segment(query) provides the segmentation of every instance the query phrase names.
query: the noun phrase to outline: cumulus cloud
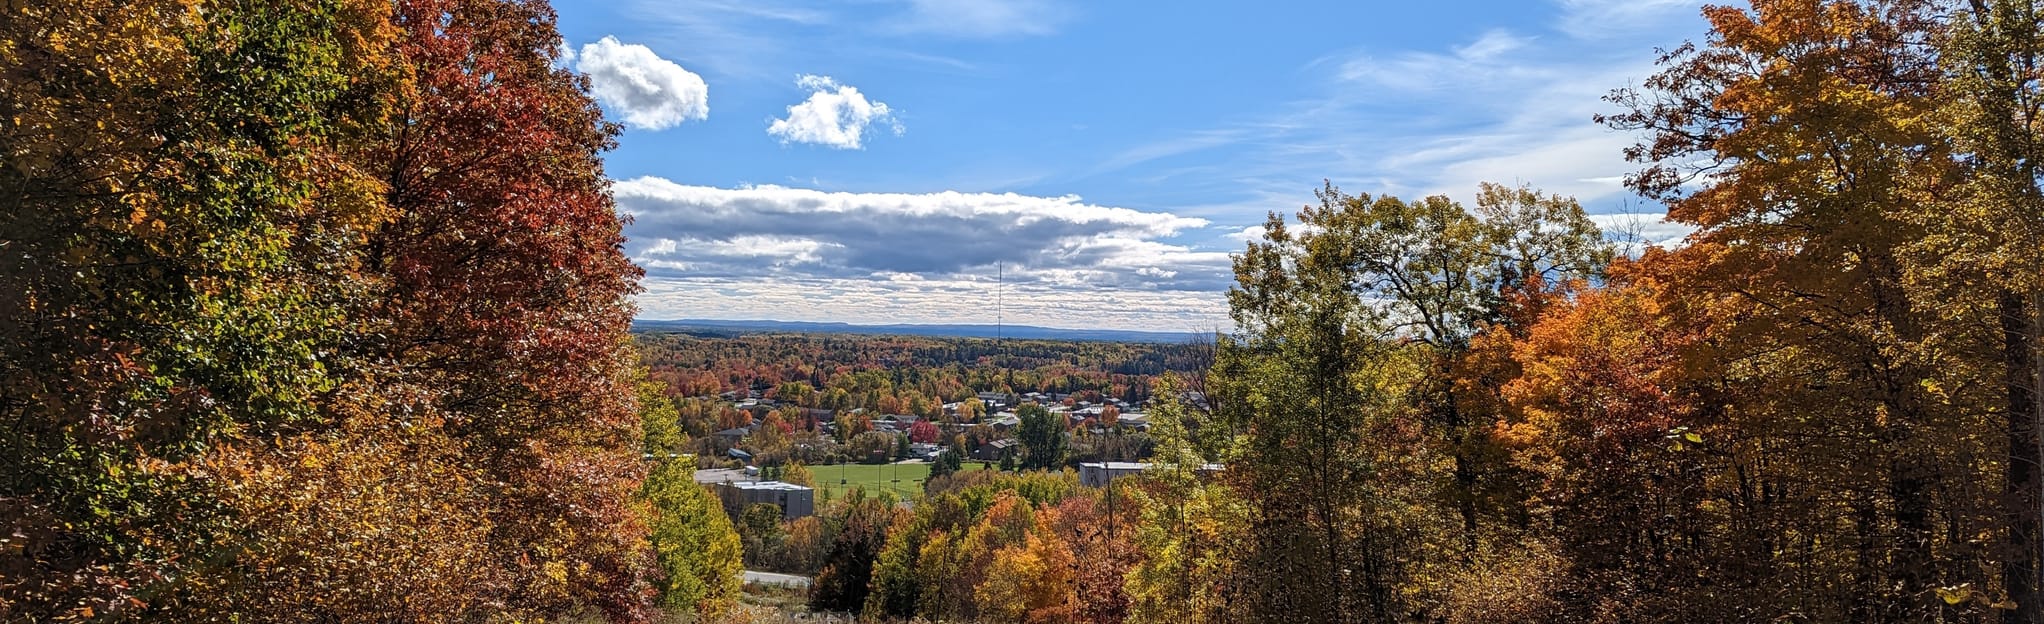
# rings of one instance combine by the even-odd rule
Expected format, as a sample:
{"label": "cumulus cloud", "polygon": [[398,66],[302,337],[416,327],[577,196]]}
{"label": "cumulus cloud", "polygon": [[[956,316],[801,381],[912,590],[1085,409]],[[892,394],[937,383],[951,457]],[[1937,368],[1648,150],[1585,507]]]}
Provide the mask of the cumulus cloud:
{"label": "cumulus cloud", "polygon": [[1075,196],[1053,197],[982,193],[852,193],[769,186],[730,189],[679,184],[653,176],[616,182],[613,189],[619,205],[634,217],[627,251],[654,276],[732,280],[867,280],[895,285],[993,279],[998,267],[1009,283],[1065,292],[1090,292],[1110,290],[1223,291],[1230,275],[1228,253],[1175,244],[1168,239],[1209,226],[1204,219],[1090,204]]}
{"label": "cumulus cloud", "polygon": [[899,136],[905,129],[887,103],[870,100],[855,87],[842,84],[827,76],[799,75],[796,84],[812,92],[805,101],[788,107],[786,119],[773,119],[767,130],[769,134],[779,138],[783,144],[794,142],[823,145],[839,149],[862,149],[865,130],[873,124],[883,124]]}
{"label": "cumulus cloud", "polygon": [[708,87],[701,77],[659,56],[643,45],[622,43],[614,37],[607,36],[600,40],[582,47],[579,54],[565,54],[564,58],[574,60],[577,69],[589,76],[593,95],[614,113],[620,114],[627,125],[648,130],[659,130],[675,126],[685,121],[706,119],[708,115]]}

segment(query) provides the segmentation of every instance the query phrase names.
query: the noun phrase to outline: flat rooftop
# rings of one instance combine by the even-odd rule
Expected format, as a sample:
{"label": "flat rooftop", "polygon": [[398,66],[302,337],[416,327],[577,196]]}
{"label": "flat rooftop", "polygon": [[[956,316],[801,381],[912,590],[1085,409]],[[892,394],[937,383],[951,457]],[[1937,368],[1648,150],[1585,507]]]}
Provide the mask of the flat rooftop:
{"label": "flat rooftop", "polygon": [[693,477],[695,482],[702,484],[709,484],[742,481],[753,479],[742,470],[734,469],[705,469],[695,471]]}
{"label": "flat rooftop", "polygon": [[809,487],[778,481],[733,481],[724,483],[729,486],[744,490],[769,490],[792,491],[811,491]]}

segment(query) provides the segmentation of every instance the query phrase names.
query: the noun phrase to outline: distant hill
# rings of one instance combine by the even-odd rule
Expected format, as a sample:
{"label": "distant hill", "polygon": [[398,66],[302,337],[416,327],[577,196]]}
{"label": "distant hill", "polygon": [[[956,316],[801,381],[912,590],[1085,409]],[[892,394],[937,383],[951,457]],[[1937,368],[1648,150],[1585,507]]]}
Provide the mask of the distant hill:
{"label": "distant hill", "polygon": [[844,323],[771,321],[767,320],[702,320],[698,319],[664,320],[639,319],[634,321],[632,330],[636,332],[665,331],[722,334],[773,333],[830,333],[851,334],[1034,339],[1164,343],[1185,342],[1206,335],[1198,332],[1162,332],[1092,329],[1068,329],[1013,325],[921,324],[858,325]]}

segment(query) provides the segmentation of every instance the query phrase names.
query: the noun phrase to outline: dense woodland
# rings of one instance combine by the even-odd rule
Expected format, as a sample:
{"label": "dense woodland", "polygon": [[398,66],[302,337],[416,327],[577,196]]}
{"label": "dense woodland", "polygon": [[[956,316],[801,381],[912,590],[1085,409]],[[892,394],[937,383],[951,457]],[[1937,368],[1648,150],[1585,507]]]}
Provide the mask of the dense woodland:
{"label": "dense woodland", "polygon": [[[639,353],[652,379],[666,382],[677,396],[715,396],[727,392],[751,392],[810,407],[838,410],[864,409],[888,413],[928,413],[930,405],[968,400],[978,392],[1086,394],[1092,402],[1111,397],[1138,404],[1149,399],[1149,381],[1163,372],[1200,370],[1211,364],[1211,348],[1201,344],[1165,344],[987,339],[768,334],[730,337],[648,332],[637,337]],[[785,382],[807,384],[806,391]]]}
{"label": "dense woodland", "polygon": [[[1133,409],[1150,401],[1151,383],[1162,373],[1197,373],[1211,365],[1215,351],[1212,342],[1169,344],[869,336],[773,334],[736,336],[640,333],[635,341],[648,377],[659,395],[642,397],[642,406],[657,405],[674,420],[646,420],[647,452],[657,456],[694,455],[701,467],[726,466],[726,450],[735,446],[753,455],[752,464],[766,468],[899,459],[908,451],[907,443],[938,443],[953,452],[946,469],[977,444],[1006,435],[983,425],[996,414],[977,395],[991,393],[1018,399],[1030,393],[1062,398],[1066,406],[1120,400]],[[1049,434],[1068,437],[1038,444],[1063,449],[1054,465],[1061,467],[1087,461],[1141,459],[1151,451],[1151,439],[1143,433],[1100,421],[1062,422],[1032,405],[1019,405],[1024,423],[1041,423]],[[919,421],[892,433],[877,432],[874,422],[892,415],[915,416]],[[751,425],[753,430],[735,443],[713,437],[716,432]],[[1107,406],[1108,422],[1120,409]]]}
{"label": "dense woodland", "polygon": [[[1630,186],[1696,232],[1669,249],[1615,244],[1570,197],[1486,184],[1468,202],[1352,193],[1329,184],[1299,211],[1277,212],[1234,261],[1233,327],[1208,346],[763,336],[729,339],[627,334],[639,271],[628,262],[599,159],[618,131],[587,96],[587,81],[558,66],[552,12],[539,0],[310,0],[264,3],[81,0],[0,10],[0,471],[0,621],[736,621],[764,614],[739,604],[741,564],[815,574],[809,608],[889,620],[1021,622],[2044,622],[2044,454],[2039,443],[2044,350],[2044,11],[2021,0],[1768,0],[1706,10],[1711,36],[1669,49],[1643,85],[1611,94],[1605,124],[1638,137]],[[1148,402],[1153,469],[1097,489],[1063,469],[1077,435],[1025,408],[1023,457],[1010,469],[933,476],[912,501],[857,490],[792,523],[749,509],[728,515],[679,455],[727,413],[723,392],[757,392],[800,409],[924,413],[983,390],[1077,392]]]}
{"label": "dense woodland", "polygon": [[579,614],[621,621],[648,619],[658,599],[693,608],[702,594],[677,564],[678,526],[721,515],[661,513],[705,496],[684,474],[646,479],[627,334],[640,270],[628,261],[600,160],[618,132],[588,95],[586,79],[556,66],[554,14],[544,2],[479,0],[315,0],[267,2],[80,0],[7,3],[0,15],[0,424],[0,620],[12,622],[408,622],[529,620]]}
{"label": "dense woodland", "polygon": [[[898,510],[881,537],[859,535],[833,543],[814,602],[878,617],[1005,621],[1641,622],[2040,622],[2039,564],[2040,266],[2044,212],[2039,89],[2044,23],[2030,2],[1830,2],[1801,0],[1707,9],[1712,37],[1668,51],[1643,87],[1613,93],[1608,126],[1640,135],[1630,185],[1697,231],[1675,248],[1623,249],[1597,231],[1574,201],[1524,188],[1483,186],[1474,203],[1352,194],[1330,186],[1296,215],[1272,214],[1264,236],[1236,258],[1230,305],[1236,326],[1201,379],[1212,409],[1154,405],[1159,468],[1103,491],[1046,487],[1035,477],[1001,477],[949,493],[939,482],[913,511]],[[1118,498],[1120,512],[1092,517],[1075,509]],[[1227,467],[1213,476],[1192,468],[1210,461]]]}

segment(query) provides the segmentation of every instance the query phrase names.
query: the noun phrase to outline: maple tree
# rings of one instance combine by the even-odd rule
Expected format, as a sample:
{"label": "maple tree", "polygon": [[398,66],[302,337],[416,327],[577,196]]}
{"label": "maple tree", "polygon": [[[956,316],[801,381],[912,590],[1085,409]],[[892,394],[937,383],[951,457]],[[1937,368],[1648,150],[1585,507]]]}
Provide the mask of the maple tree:
{"label": "maple tree", "polygon": [[541,616],[594,608],[619,621],[647,617],[652,558],[636,493],[644,470],[626,332],[637,272],[622,255],[619,219],[608,197],[599,159],[617,130],[603,121],[581,78],[556,66],[552,13],[543,2],[387,2],[306,0],[255,5],[211,2],[15,3],[0,13],[1,106],[9,209],[0,219],[0,285],[22,295],[0,301],[0,411],[16,424],[0,476],[0,517],[21,542],[1,554],[0,608],[8,619],[211,620],[251,613],[348,621],[426,619],[479,610]]}
{"label": "maple tree", "polygon": [[1631,110],[1608,119],[1617,127],[1640,129],[1648,140],[1628,154],[1649,166],[1630,180],[1640,192],[1668,203],[1670,219],[1699,226],[1687,246],[1655,259],[1677,296],[1691,300],[1731,342],[1709,356],[1734,373],[1751,366],[1768,374],[1810,380],[1802,387],[1769,383],[1769,403],[1803,406],[1864,434],[1826,441],[1824,451],[1804,446],[1808,468],[1836,456],[1877,472],[1846,468],[1844,484],[1807,480],[1805,486],[1850,494],[1859,537],[1839,536],[1859,551],[1863,567],[1827,580],[1857,585],[1831,606],[1845,610],[1831,617],[1870,621],[1914,620],[1959,606],[1935,599],[1933,588],[1988,587],[1988,580],[1943,562],[1969,557],[1969,543],[1939,538],[1948,531],[1975,532],[1979,507],[1971,501],[1940,502],[1935,493],[1968,476],[1964,458],[1984,453],[1966,430],[1976,425],[1964,389],[1976,368],[1962,358],[1968,324],[1944,318],[1920,283],[1912,281],[1911,247],[1929,232],[1909,209],[1953,180],[1952,145],[1935,120],[1943,81],[1934,47],[1938,6],[1914,2],[1871,3],[1807,1],[1757,3],[1751,11],[1720,6],[1706,11],[1714,30],[1708,46],[1678,48],[1642,92],[1622,92],[1613,99]]}
{"label": "maple tree", "polygon": [[1021,544],[1003,547],[993,554],[986,580],[976,588],[975,598],[983,615],[991,622],[1053,623],[1071,621],[1076,600],[1076,560],[1071,550],[1049,527],[1057,521],[1055,510],[1046,510],[1036,518],[1036,527],[1028,533]]}
{"label": "maple tree", "polygon": [[392,103],[386,91],[399,81],[383,53],[389,38],[386,8],[374,2],[305,2],[200,9],[182,2],[15,3],[0,11],[0,153],[6,154],[0,228],[0,336],[0,415],[13,425],[4,440],[5,470],[0,472],[0,520],[9,536],[0,606],[10,618],[100,617],[114,619],[162,617],[183,596],[170,583],[220,554],[210,537],[226,534],[236,520],[215,493],[221,481],[193,468],[224,441],[323,425],[322,399],[343,377],[323,355],[347,325],[341,314],[360,253],[348,244],[389,217],[376,180],[349,165],[342,148],[354,128],[374,121]]}

